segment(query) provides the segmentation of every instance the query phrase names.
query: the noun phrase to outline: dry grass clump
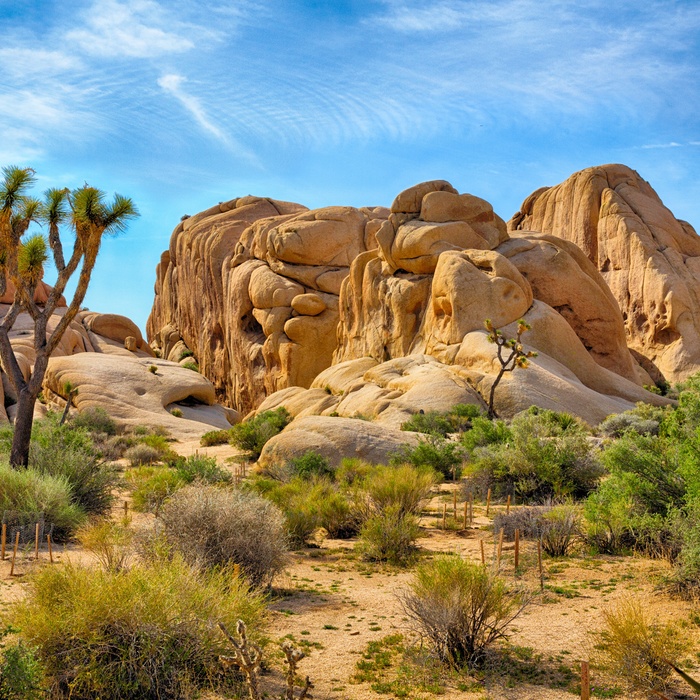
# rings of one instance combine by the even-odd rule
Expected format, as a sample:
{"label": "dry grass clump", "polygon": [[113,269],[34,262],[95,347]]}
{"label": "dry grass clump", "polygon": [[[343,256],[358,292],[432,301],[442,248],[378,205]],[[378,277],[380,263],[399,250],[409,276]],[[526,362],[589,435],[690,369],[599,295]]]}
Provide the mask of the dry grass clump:
{"label": "dry grass clump", "polygon": [[399,505],[391,505],[366,520],[361,529],[357,549],[365,560],[371,561],[386,562],[398,566],[410,563],[417,551],[416,542],[420,532],[417,520],[412,514],[402,512]]}
{"label": "dry grass clump", "polygon": [[160,452],[152,446],[141,443],[128,448],[124,453],[124,457],[129,461],[131,467],[135,467],[145,465],[149,465],[159,461],[161,457]]}
{"label": "dry grass clump", "polygon": [[666,688],[673,672],[670,663],[678,665],[680,659],[688,649],[689,644],[687,639],[676,626],[669,624],[658,624],[651,623],[641,602],[631,597],[619,601],[603,612],[604,626],[597,648],[601,653],[603,662],[609,670],[632,690],[658,693]]}
{"label": "dry grass clump", "polygon": [[456,556],[441,556],[416,568],[414,579],[402,600],[405,612],[415,623],[419,632],[431,640],[440,659],[458,666],[479,667],[483,662],[487,649],[500,639],[505,637],[507,628],[522,610],[525,603],[519,599],[518,592],[511,590],[503,580],[484,567]]}
{"label": "dry grass clump", "polygon": [[162,511],[161,516],[167,541],[190,563],[207,567],[233,563],[240,565],[250,583],[257,586],[269,584],[276,573],[283,570],[287,553],[284,516],[273,503],[252,493],[200,485],[192,485],[182,489],[172,496]]}
{"label": "dry grass clump", "polygon": [[84,525],[76,532],[76,538],[84,549],[94,555],[102,566],[107,570],[116,572],[122,570],[126,565],[131,553],[135,533],[127,527],[106,519],[100,519]]}

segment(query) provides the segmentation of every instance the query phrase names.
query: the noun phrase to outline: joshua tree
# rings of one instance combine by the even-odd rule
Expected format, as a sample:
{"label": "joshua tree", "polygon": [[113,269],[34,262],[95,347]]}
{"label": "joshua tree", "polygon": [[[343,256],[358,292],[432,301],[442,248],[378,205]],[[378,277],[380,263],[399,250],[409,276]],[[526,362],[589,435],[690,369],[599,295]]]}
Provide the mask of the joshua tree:
{"label": "joshua tree", "polygon": [[73,398],[78,395],[79,391],[70,381],[66,381],[63,385],[63,392],[66,397],[66,404],[63,413],[59,422],[59,425],[63,425],[67,419]]}
{"label": "joshua tree", "polygon": [[[490,390],[488,404],[488,414],[489,418],[497,417],[494,407],[495,390],[505,373],[514,371],[515,367],[527,368],[529,358],[537,357],[537,353],[533,351],[525,351],[521,342],[521,337],[531,326],[522,319],[518,320],[516,338],[512,339],[507,339],[502,332],[494,327],[491,320],[487,319],[484,324],[488,332],[488,341],[497,345],[497,357],[501,366],[496,378],[492,384]],[[504,357],[504,348],[508,354]]]}
{"label": "joshua tree", "polygon": [[[87,185],[72,191],[65,189],[48,189],[43,202],[29,196],[27,192],[35,182],[34,170],[11,166],[3,168],[3,178],[0,182],[0,296],[8,292],[8,280],[14,289],[13,301],[0,324],[0,354],[2,365],[17,395],[18,403],[10,462],[15,467],[27,466],[35,402],[40,392],[50,356],[79,310],[84,298],[97,257],[103,235],[123,231],[130,220],[139,215],[132,200],[117,194],[110,205],[106,203],[104,192]],[[26,312],[34,322],[34,363],[31,376],[26,380],[12,348],[9,334],[20,312]],[[37,287],[42,278],[48,255],[47,241],[41,234],[34,234],[22,240],[32,222],[46,223],[48,227],[48,242],[57,272],[57,280],[44,305],[37,304],[34,299]],[[47,332],[48,322],[62,297],[69,279],[81,267],[74,296],[60,320],[51,331]],[[75,235],[72,253],[66,262],[60,232],[62,226],[70,227]]]}

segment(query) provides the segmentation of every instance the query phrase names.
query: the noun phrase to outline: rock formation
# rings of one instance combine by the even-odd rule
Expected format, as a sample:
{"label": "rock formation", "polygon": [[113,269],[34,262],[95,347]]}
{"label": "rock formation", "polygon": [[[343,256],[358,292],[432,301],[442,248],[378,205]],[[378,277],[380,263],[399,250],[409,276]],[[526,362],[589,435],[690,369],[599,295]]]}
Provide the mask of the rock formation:
{"label": "rock formation", "polygon": [[[136,325],[124,316],[83,311],[79,313],[64,334],[50,361],[44,380],[44,404],[36,403],[36,414],[41,417],[48,407],[62,409],[68,397],[65,388],[67,382],[79,390],[72,400],[78,411],[88,407],[101,407],[121,424],[163,426],[182,436],[197,436],[213,427],[224,428],[239,419],[236,412],[216,404],[214,386],[204,376],[171,362],[157,359]],[[34,325],[28,314],[19,314],[10,335],[11,342],[22,371],[28,378],[34,363]],[[14,418],[17,398],[6,375],[2,372],[0,423]],[[57,308],[48,329],[55,326],[66,309],[65,305]],[[169,412],[174,408],[180,409],[183,418],[178,418]],[[9,306],[3,303],[0,307],[0,317],[6,313]]]}
{"label": "rock formation", "polygon": [[[496,407],[501,415],[512,415],[534,403],[547,408],[570,411],[593,424],[642,400],[661,404],[667,401],[641,388],[650,378],[628,350],[624,321],[616,299],[595,265],[575,244],[545,231],[509,230],[487,202],[468,194],[460,194],[446,181],[430,181],[399,193],[389,210],[336,207],[307,211],[296,205],[248,197],[232,201],[189,219],[176,228],[158,271],[155,305],[148,326],[153,341],[172,360],[186,347],[192,350],[206,373],[216,356],[222,359],[211,377],[218,389],[240,413],[283,406],[300,419],[315,415],[370,418],[395,429],[417,410],[446,410],[456,403],[482,403],[499,369],[494,346],[488,344],[483,322],[488,318],[513,338],[518,319],[523,318],[533,327],[522,340],[540,355],[528,370],[507,374],[496,391]],[[206,285],[221,291],[220,299],[202,298]],[[213,239],[220,241],[216,260],[205,257]],[[365,421],[355,421],[356,430],[365,435]]]}
{"label": "rock formation", "polygon": [[338,293],[355,257],[376,246],[375,234],[388,215],[388,210],[329,207],[310,212],[300,205],[246,196],[227,202],[181,222],[172,234],[169,251],[163,254],[157,269],[156,300],[146,329],[164,357],[178,362],[186,350],[193,352],[203,373],[212,380],[220,397],[244,413],[256,407],[268,394],[289,386],[309,387],[316,375],[330,365],[336,346],[336,329],[338,322]]}
{"label": "rock formation", "polygon": [[[655,382],[674,382],[685,378],[700,369],[700,239],[690,224],[679,220],[667,209],[651,186],[634,171],[624,165],[606,165],[580,171],[557,186],[537,190],[527,198],[508,224],[511,232],[519,237],[522,231],[533,230],[568,240],[578,246],[600,272],[622,313],[627,344],[638,362]],[[571,323],[572,312],[565,308],[561,312]],[[604,366],[613,368],[605,359]]]}

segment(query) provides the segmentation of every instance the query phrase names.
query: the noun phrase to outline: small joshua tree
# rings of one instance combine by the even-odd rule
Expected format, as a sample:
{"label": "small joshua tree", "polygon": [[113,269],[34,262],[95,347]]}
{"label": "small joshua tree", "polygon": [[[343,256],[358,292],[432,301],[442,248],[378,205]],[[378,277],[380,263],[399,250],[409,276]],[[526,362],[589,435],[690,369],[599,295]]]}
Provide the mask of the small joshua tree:
{"label": "small joshua tree", "polygon": [[63,385],[63,392],[66,397],[66,404],[62,416],[60,420],[59,425],[63,425],[67,419],[72,402],[73,398],[77,396],[79,392],[79,389],[73,385],[70,381],[66,381]]}
{"label": "small joshua tree", "polygon": [[488,404],[488,418],[497,417],[494,407],[495,390],[506,372],[512,372],[516,367],[527,368],[529,358],[537,357],[537,353],[533,351],[525,351],[521,342],[521,337],[531,326],[522,319],[518,320],[516,338],[509,339],[505,337],[501,331],[494,327],[490,319],[486,319],[485,326],[488,332],[487,341],[497,344],[497,356],[501,367],[490,389]]}

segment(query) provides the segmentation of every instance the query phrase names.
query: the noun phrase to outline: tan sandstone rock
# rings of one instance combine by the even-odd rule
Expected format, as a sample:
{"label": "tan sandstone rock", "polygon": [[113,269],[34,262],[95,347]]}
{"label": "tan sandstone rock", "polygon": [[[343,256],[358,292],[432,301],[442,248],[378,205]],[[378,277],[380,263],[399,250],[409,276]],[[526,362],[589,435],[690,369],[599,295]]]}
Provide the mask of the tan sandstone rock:
{"label": "tan sandstone rock", "polygon": [[679,220],[665,207],[652,187],[633,170],[623,165],[607,165],[579,171],[558,186],[538,190],[528,197],[508,224],[511,231],[538,231],[571,241],[581,249],[600,272],[622,312],[627,343],[639,363],[655,380],[673,382],[689,376],[700,367],[700,238],[689,224]]}

